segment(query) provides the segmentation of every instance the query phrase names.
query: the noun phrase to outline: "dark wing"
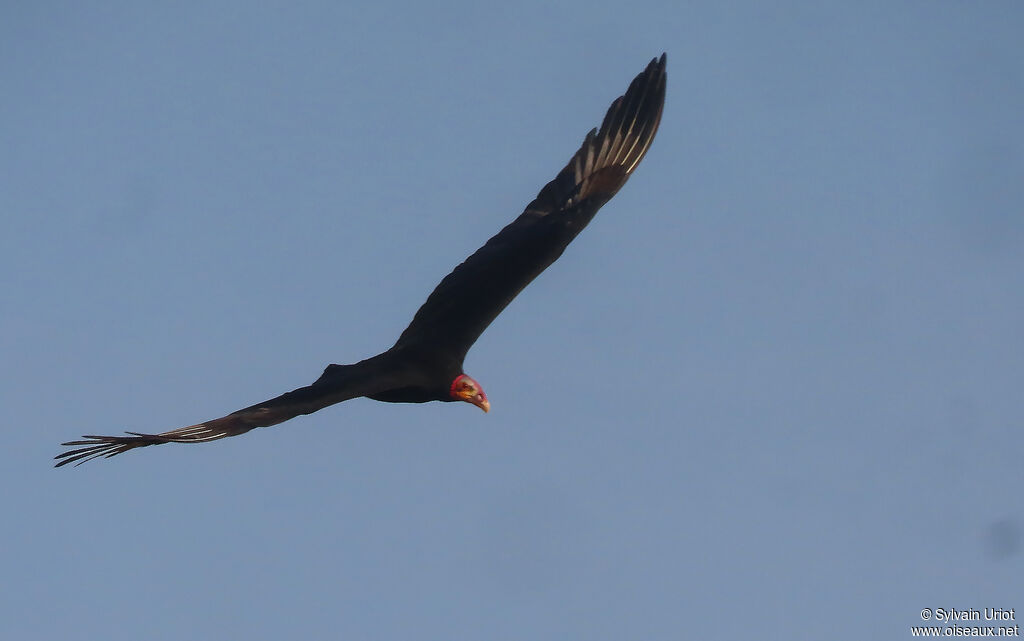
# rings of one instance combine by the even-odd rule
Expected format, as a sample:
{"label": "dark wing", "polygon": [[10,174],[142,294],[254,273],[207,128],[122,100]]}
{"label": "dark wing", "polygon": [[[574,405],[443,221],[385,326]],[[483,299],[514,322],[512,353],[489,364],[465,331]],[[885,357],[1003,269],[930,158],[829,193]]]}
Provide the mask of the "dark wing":
{"label": "dark wing", "polygon": [[242,409],[220,418],[158,434],[145,434],[134,432],[126,432],[129,436],[84,435],[83,439],[62,443],[63,446],[82,446],[56,455],[56,468],[73,462],[77,465],[98,457],[111,457],[135,448],[168,443],[200,443],[245,433],[255,428],[275,425],[300,415],[312,413],[330,405],[390,388],[395,383],[380,365],[379,356],[354,365],[330,365],[316,382],[261,403]]}
{"label": "dark wing", "polygon": [[600,128],[589,132],[580,148],[556,178],[544,187],[523,213],[441,281],[397,340],[396,347],[419,345],[444,350],[461,361],[471,346],[485,329],[522,289],[560,256],[566,247],[603,205],[622,187],[648,150],[658,128],[663,108],[666,83],[666,57],[664,53],[634,79],[626,93],[611,104]]}

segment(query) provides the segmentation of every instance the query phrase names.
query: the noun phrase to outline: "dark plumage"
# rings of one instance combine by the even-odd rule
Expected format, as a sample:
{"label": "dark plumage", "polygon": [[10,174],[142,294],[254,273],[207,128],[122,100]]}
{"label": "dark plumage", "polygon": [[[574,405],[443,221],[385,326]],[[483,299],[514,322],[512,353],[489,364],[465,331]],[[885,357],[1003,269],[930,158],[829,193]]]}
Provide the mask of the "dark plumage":
{"label": "dark plumage", "polygon": [[376,356],[351,365],[329,365],[314,383],[214,420],[158,434],[127,432],[128,436],[88,436],[62,444],[77,448],[58,454],[56,466],[113,456],[134,448],[165,443],[197,443],[241,434],[257,427],[270,426],[361,395],[384,402],[466,401],[488,411],[490,406],[481,387],[461,370],[465,356],[477,338],[518,293],[559,257],[567,246],[603,206],[625,183],[647,151],[657,131],[663,108],[666,83],[666,58],[664,54],[634,79],[626,93],[611,103],[600,129],[591,130],[565,168],[541,190],[525,211],[443,279],[427,299],[393,347]]}

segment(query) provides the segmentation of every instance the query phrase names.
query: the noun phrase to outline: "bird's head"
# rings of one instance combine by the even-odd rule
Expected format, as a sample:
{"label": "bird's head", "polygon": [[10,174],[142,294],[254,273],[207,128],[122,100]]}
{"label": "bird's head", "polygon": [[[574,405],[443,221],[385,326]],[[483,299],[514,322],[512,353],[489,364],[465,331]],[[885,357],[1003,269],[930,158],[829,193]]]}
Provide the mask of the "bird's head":
{"label": "bird's head", "polygon": [[489,411],[490,405],[486,395],[481,386],[473,379],[465,374],[461,374],[452,381],[449,394],[452,400],[467,402],[477,406],[485,412]]}

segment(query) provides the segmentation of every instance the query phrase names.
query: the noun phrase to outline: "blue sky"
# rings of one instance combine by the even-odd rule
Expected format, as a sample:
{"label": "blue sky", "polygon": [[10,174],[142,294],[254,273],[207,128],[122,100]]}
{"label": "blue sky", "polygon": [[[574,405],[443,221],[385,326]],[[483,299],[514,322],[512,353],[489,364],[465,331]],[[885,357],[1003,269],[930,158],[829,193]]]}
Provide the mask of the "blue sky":
{"label": "blue sky", "polygon": [[[903,638],[925,608],[1024,607],[1023,431],[1024,285],[1024,6],[1013,2],[934,2],[774,5],[640,1],[633,3],[408,3],[344,6],[340,3],[9,5],[0,11],[0,205],[4,308],[0,320],[4,507],[0,636],[12,639],[460,639]],[[72,469],[49,467],[58,443],[81,434],[166,430],[215,417],[308,383],[330,362],[350,363],[388,348],[441,277],[523,209],[646,63],[664,50],[669,56],[668,99],[658,139],[632,179],[560,259],[504,312],[471,351],[465,367],[491,397],[490,415],[463,404],[391,405],[360,399],[266,430],[201,446],[158,447]]]}

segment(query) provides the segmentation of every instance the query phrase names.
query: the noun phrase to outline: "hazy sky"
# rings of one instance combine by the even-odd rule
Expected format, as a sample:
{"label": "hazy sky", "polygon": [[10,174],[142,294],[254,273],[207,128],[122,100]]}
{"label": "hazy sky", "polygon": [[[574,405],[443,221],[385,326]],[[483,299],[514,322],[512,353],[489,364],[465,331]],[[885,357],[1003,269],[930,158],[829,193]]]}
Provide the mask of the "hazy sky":
{"label": "hazy sky", "polygon": [[[4,428],[0,638],[206,641],[210,639],[904,639],[927,608],[1015,608],[1024,619],[1024,293],[1024,4],[1017,2],[905,2],[785,5],[663,2],[627,3],[333,3],[7,3],[0,11],[0,255],[4,306],[0,321],[0,419]],[[328,362],[353,362],[389,347],[440,278],[516,215],[559,170],[635,74],[662,51],[668,51],[668,99],[658,139],[630,182],[558,261],[505,311],[471,351],[465,368],[489,392],[490,415],[464,404],[392,405],[358,399],[276,427],[202,446],[164,446],[70,469],[49,467],[60,442],[84,434],[161,431],[213,418],[311,382]]]}

